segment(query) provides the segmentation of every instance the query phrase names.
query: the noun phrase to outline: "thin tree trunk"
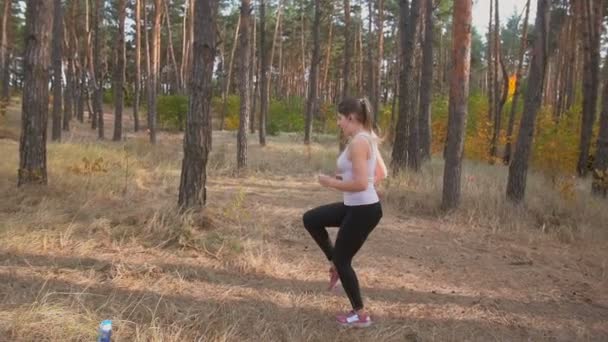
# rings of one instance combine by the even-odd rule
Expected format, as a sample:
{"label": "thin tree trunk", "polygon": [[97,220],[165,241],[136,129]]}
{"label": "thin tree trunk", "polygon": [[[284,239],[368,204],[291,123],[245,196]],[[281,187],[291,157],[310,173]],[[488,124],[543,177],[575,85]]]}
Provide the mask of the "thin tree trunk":
{"label": "thin tree trunk", "polygon": [[350,15],[351,13],[350,0],[344,0],[344,53],[343,76],[343,83],[342,96],[343,98],[349,95],[350,91],[350,74],[352,55],[352,50],[351,43],[352,39],[351,30],[351,22]]}
{"label": "thin tree trunk", "polygon": [[217,0],[194,0],[196,4],[194,11],[193,24],[195,32],[193,39],[192,77],[189,77],[190,87],[189,106],[186,121],[184,137],[184,158],[182,164],[178,204],[182,209],[202,207],[206,202],[206,183],[207,179],[206,168],[211,141],[207,136],[211,134],[210,126],[212,87],[212,76],[216,45],[216,28],[215,18],[217,11]]}
{"label": "thin tree trunk", "polygon": [[[331,51],[332,43],[333,27],[333,23],[330,19],[329,27],[326,56],[324,66],[324,74],[322,84],[323,94],[326,101],[328,98],[327,96],[329,92],[328,76],[331,62]],[[347,43],[345,41],[345,50]]]}
{"label": "thin tree trunk", "polygon": [[312,36],[313,34],[313,50],[309,78],[309,96],[306,105],[305,135],[304,140],[305,145],[309,145],[311,140],[313,121],[314,113],[316,108],[317,92],[318,65],[320,61],[320,37],[321,3],[320,5],[321,0],[315,0],[315,13]]}
{"label": "thin tree trunk", "polygon": [[[599,121],[599,131],[597,143],[597,148],[594,160],[593,169],[592,193],[596,195],[601,195],[605,198],[608,194],[608,79],[606,79],[604,83],[602,101],[602,108]],[[605,63],[608,63],[608,55],[605,60]]]}
{"label": "thin tree trunk", "polygon": [[527,48],[527,41],[528,23],[530,4],[530,0],[527,0],[523,24],[523,29],[521,42],[518,56],[518,64],[515,76],[516,79],[514,93],[512,100],[506,135],[507,137],[507,143],[505,149],[503,161],[506,166],[510,163],[512,151],[512,143],[514,140],[513,133],[517,106],[520,94],[520,90],[524,58],[524,54]]}
{"label": "thin tree trunk", "polygon": [[19,153],[20,159],[18,174],[18,186],[29,184],[47,184],[46,141],[47,136],[48,104],[49,96],[48,91],[49,69],[51,51],[50,47],[53,24],[53,16],[48,14],[54,13],[54,1],[44,1],[28,0],[26,4],[26,30],[25,49],[23,57],[24,85],[22,104],[22,124]]}
{"label": "thin tree trunk", "polygon": [[173,43],[172,32],[172,27],[169,12],[168,2],[169,0],[165,0],[164,4],[165,6],[167,32],[168,42],[167,41],[169,51],[168,53],[171,61],[177,88],[180,93],[182,89],[181,85],[182,83],[180,69],[177,64],[177,61],[175,55]]}
{"label": "thin tree trunk", "polygon": [[[251,45],[251,50],[250,54],[251,58],[251,66],[249,69],[250,74],[249,77],[249,83],[251,87],[253,84],[253,92],[251,92],[251,111],[249,117],[249,129],[251,133],[255,133],[255,127],[256,105],[257,105],[256,101],[258,92],[259,70],[259,60],[256,56],[257,38],[257,24],[255,14],[253,11],[252,23],[253,29],[251,38],[253,42]],[[254,75],[255,77],[255,85],[254,82]]]}
{"label": "thin tree trunk", "polygon": [[230,88],[231,81],[232,75],[232,71],[234,63],[234,59],[237,45],[237,41],[239,34],[241,20],[241,16],[239,16],[235,30],[235,33],[233,41],[234,43],[231,52],[230,62],[229,64],[227,77],[225,81],[225,86],[223,94],[223,99],[222,112],[220,124],[220,130],[223,130],[224,128],[225,119],[227,107],[227,99]]}
{"label": "thin tree trunk", "polygon": [[53,68],[52,87],[53,97],[52,120],[52,135],[51,139],[54,141],[61,141],[62,119],[62,76],[63,34],[63,12],[61,0],[54,0],[54,6],[53,34],[52,43],[52,64]]}
{"label": "thin tree trunk", "polygon": [[155,0],[154,11],[154,19],[150,49],[151,53],[150,62],[150,72],[148,75],[149,80],[148,93],[148,126],[150,142],[152,144],[156,144],[157,103],[156,105],[159,74],[158,74],[160,58],[159,52],[160,36],[162,13],[162,0]]}
{"label": "thin tree trunk", "polygon": [[141,0],[135,0],[136,29],[135,38],[135,70],[134,93],[133,111],[134,129],[135,133],[139,131],[139,111],[140,103],[142,78],[141,73],[141,38],[142,34],[141,23]]}
{"label": "thin tree trunk", "polygon": [[[419,119],[418,113],[416,112],[418,108],[416,92],[419,88],[419,77],[417,77],[419,68],[418,67],[412,71],[410,78],[414,80],[414,85],[408,94],[409,99],[406,100],[408,114],[407,115],[409,122],[408,126],[409,131],[407,148],[408,148],[407,156],[408,162],[408,168],[416,172],[420,171],[420,165],[421,161],[419,145],[419,129],[418,125]],[[420,11],[420,0],[412,0],[409,19],[411,23],[413,43],[418,40],[418,34]],[[416,54],[418,50],[415,46],[415,42],[412,48],[414,48],[412,59],[415,60]]]}
{"label": "thin tree trunk", "polygon": [[[500,25],[498,4],[498,0],[495,0],[495,19],[494,42],[495,59],[494,63],[495,81],[494,91],[496,104],[495,103],[494,128],[492,138],[490,145],[490,163],[494,164],[497,153],[497,148],[500,132],[502,120],[502,111],[508,95],[508,76],[503,57],[500,52]],[[501,67],[502,73],[503,88],[501,93],[499,88],[498,67],[499,62]],[[501,95],[499,99],[499,91]]]}
{"label": "thin tree trunk", "polygon": [[[271,72],[274,64],[274,60],[275,48],[276,44],[280,25],[282,20],[282,1],[284,0],[279,0],[277,10],[275,26],[272,43],[269,62],[269,65]],[[272,71],[269,77],[268,90],[267,90],[269,97],[271,93],[270,90],[270,86],[272,82]]]}
{"label": "thin tree trunk", "polygon": [[445,162],[443,178],[442,209],[451,210],[459,206],[461,195],[462,162],[464,146],[464,139],[468,108],[471,41],[472,0],[454,0],[452,52],[453,62],[452,72],[450,78],[449,112],[447,137],[445,155]]}
{"label": "thin tree trunk", "polygon": [[599,54],[602,16],[602,1],[597,1],[583,0],[580,8],[585,15],[583,23],[583,37],[585,56],[585,70],[583,80],[583,107],[582,124],[580,137],[579,154],[577,166],[577,174],[582,177],[586,176],[588,169],[588,162],[593,125],[596,119],[597,99],[599,84]]}
{"label": "thin tree trunk", "polygon": [[241,102],[240,103],[240,112],[239,127],[237,139],[237,170],[241,171],[247,168],[247,138],[248,120],[250,112],[250,52],[250,19],[251,15],[250,0],[241,0],[240,20],[241,28],[239,38],[239,59],[238,63],[239,75],[239,86]]}
{"label": "thin tree trunk", "polygon": [[431,159],[431,138],[432,134],[431,125],[431,111],[433,72],[433,46],[434,42],[433,37],[434,22],[433,13],[433,0],[426,0],[425,9],[424,41],[422,58],[423,62],[421,74],[420,109],[419,124],[421,159],[426,160]]}
{"label": "thin tree trunk", "polygon": [[0,75],[2,78],[2,82],[0,92],[0,114],[4,115],[10,100],[10,69],[9,46],[9,36],[8,32],[11,19],[12,0],[5,0],[4,4],[2,20],[2,35],[0,41]]}
{"label": "thin tree trunk", "polygon": [[96,114],[98,134],[98,138],[102,140],[105,139],[104,128],[103,97],[103,70],[101,62],[102,39],[101,24],[103,22],[104,0],[97,0],[96,5],[94,19],[94,50],[93,61],[95,77],[94,78],[94,108]]}
{"label": "thin tree trunk", "polygon": [[125,0],[118,0],[118,14],[119,18],[118,35],[116,43],[116,55],[117,53],[116,64],[114,67],[114,94],[115,116],[115,121],[113,139],[114,141],[118,141],[122,140],[122,115],[124,103],[124,86],[126,65],[125,28],[126,6]]}
{"label": "thin tree trunk", "polygon": [[530,64],[530,70],[524,103],[524,108],[515,151],[512,162],[509,168],[507,188],[507,198],[515,203],[519,203],[523,200],[525,192],[529,158],[531,151],[536,116],[541,104],[542,99],[544,76],[547,58],[547,35],[549,24],[549,12],[550,0],[538,0],[537,7],[537,15],[535,23],[535,41],[533,46],[532,57]]}
{"label": "thin tree trunk", "polygon": [[373,31],[373,8],[372,4],[374,0],[368,0],[368,29],[367,56],[368,60],[367,69],[367,87],[366,91],[368,98],[371,103],[375,103],[375,91],[374,87],[375,83],[375,77],[374,56],[374,49],[372,48],[372,44],[374,36]]}
{"label": "thin tree trunk", "polygon": [[495,90],[494,83],[495,85],[494,77],[495,79],[494,66],[495,51],[493,48],[494,44],[493,43],[494,37],[493,32],[495,28],[493,24],[494,5],[494,1],[490,0],[490,11],[488,29],[488,56],[487,60],[488,66],[488,90],[489,94],[488,101],[488,120],[492,122],[494,113],[495,97],[496,96],[494,92]]}
{"label": "thin tree trunk", "polygon": [[265,4],[266,0],[260,0],[260,46],[259,48],[261,60],[261,68],[260,100],[260,110],[259,127],[258,131],[259,135],[259,142],[262,147],[266,145],[266,121],[268,109],[268,55],[266,39],[266,27]]}
{"label": "thin tree trunk", "polygon": [[381,95],[383,63],[384,55],[384,0],[378,0],[378,16],[376,24],[378,33],[377,34],[378,38],[376,60],[376,74],[374,80],[375,81],[374,88],[374,102],[372,103],[373,109],[374,118],[374,122],[377,127],[379,120],[380,112],[379,112]]}
{"label": "thin tree trunk", "polygon": [[[66,78],[64,95],[63,108],[63,131],[70,131],[70,122],[72,118],[74,111],[74,79],[75,77],[73,51],[75,50],[66,44],[65,48],[67,52],[67,64],[65,74],[65,78]],[[66,34],[70,35],[66,28]]]}

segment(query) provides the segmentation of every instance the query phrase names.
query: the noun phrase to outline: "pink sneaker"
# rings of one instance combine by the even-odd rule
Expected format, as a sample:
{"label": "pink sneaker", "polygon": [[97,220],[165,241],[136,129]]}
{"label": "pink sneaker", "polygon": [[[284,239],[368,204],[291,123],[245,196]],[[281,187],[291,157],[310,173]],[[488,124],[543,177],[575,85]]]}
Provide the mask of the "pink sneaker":
{"label": "pink sneaker", "polygon": [[365,328],[370,326],[372,323],[370,316],[366,314],[360,314],[354,311],[347,312],[349,313],[338,315],[336,318],[339,325],[346,327]]}
{"label": "pink sneaker", "polygon": [[339,276],[335,268],[332,266],[331,268],[330,266],[329,273],[330,279],[328,287],[328,291],[331,291],[335,289],[339,281]]}

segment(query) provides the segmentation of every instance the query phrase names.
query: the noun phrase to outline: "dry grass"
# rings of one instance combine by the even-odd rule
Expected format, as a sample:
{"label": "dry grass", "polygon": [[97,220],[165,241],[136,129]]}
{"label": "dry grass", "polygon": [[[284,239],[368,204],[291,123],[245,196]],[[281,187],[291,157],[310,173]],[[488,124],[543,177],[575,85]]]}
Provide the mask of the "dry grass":
{"label": "dry grass", "polygon": [[[161,132],[158,146],[151,147],[143,134],[130,134],[124,143],[98,142],[87,127],[77,124],[63,142],[48,144],[49,184],[46,188],[17,188],[18,143],[13,139],[0,137],[0,193],[0,324],[0,336],[12,341],[91,341],[99,321],[114,319],[116,341],[373,341],[608,340],[608,256],[605,247],[606,203],[589,199],[586,184],[574,186],[568,195],[554,189],[539,175],[530,175],[526,206],[515,209],[504,200],[506,168],[466,163],[463,208],[447,216],[437,211],[441,192],[442,161],[435,160],[419,175],[394,176],[384,186],[385,217],[356,260],[365,299],[378,324],[364,332],[336,328],[331,315],[348,307],[344,295],[324,292],[326,267],[321,254],[302,229],[300,215],[312,206],[339,199],[339,194],[318,188],[313,175],[333,170],[337,150],[334,137],[320,137],[309,149],[301,145],[302,136],[292,134],[270,137],[268,147],[260,148],[250,136],[248,175],[235,178],[235,134],[227,132],[214,132],[214,148],[209,161],[209,204],[204,212],[177,213],[176,206],[181,158],[181,136]],[[4,136],[19,136],[16,107],[0,123]],[[98,162],[103,171],[90,172],[84,159]]]}

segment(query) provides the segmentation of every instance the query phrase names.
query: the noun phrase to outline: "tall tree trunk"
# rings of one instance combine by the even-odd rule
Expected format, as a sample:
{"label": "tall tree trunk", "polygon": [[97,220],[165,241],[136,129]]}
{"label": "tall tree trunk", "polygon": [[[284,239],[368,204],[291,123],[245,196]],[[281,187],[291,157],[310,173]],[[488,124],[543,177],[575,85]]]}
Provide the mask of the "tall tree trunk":
{"label": "tall tree trunk", "polygon": [[[66,84],[64,92],[64,100],[63,123],[62,128],[65,132],[70,130],[70,122],[73,116],[74,102],[74,83],[75,75],[73,57],[71,49],[68,49],[67,65],[66,66]],[[67,45],[65,48],[67,49]]]}
{"label": "tall tree trunk", "polygon": [[241,0],[240,21],[241,26],[239,38],[239,57],[238,66],[239,72],[240,108],[240,112],[239,127],[237,139],[237,170],[244,170],[247,166],[247,138],[248,120],[250,112],[250,52],[250,19],[251,15],[250,0]]}
{"label": "tall tree trunk", "polygon": [[[497,147],[502,121],[502,111],[508,95],[508,75],[504,63],[504,59],[500,51],[500,24],[499,17],[498,0],[495,0],[495,19],[494,42],[495,59],[494,63],[495,83],[494,87],[495,99],[494,128],[490,145],[490,163],[494,164],[497,153]],[[502,93],[499,86],[498,68],[499,63],[501,67],[503,86]]]}
{"label": "tall tree trunk", "polygon": [[515,76],[516,79],[514,93],[512,100],[508,123],[506,135],[507,137],[507,142],[503,158],[504,165],[508,165],[510,163],[512,150],[512,143],[514,139],[513,134],[515,119],[515,115],[520,94],[520,90],[524,58],[524,54],[527,48],[527,41],[528,23],[530,4],[530,0],[527,0],[523,24],[523,29],[520,47],[518,57],[518,64]]}
{"label": "tall tree trunk", "polygon": [[[282,21],[282,1],[284,0],[279,0],[277,8],[275,26],[273,37],[271,48],[269,63],[270,70],[272,71],[274,63],[274,59],[276,44],[278,38],[279,28]],[[269,97],[272,98],[270,89],[270,85],[273,83],[272,76],[273,73],[271,72],[269,77],[268,90]]]}
{"label": "tall tree trunk", "polygon": [[5,0],[4,4],[2,20],[2,28],[1,26],[2,35],[0,41],[0,77],[2,77],[2,81],[0,89],[0,114],[4,115],[10,99],[10,69],[9,46],[9,26],[11,19],[12,0]]}
{"label": "tall tree trunk", "polygon": [[94,104],[93,109],[96,113],[98,136],[99,139],[105,139],[104,128],[103,97],[103,69],[101,61],[102,45],[103,38],[101,24],[103,22],[104,0],[97,0],[96,3],[94,19],[94,48],[93,63],[95,76],[94,79]]}
{"label": "tall tree trunk", "polygon": [[139,112],[141,92],[141,83],[142,79],[141,72],[141,39],[142,33],[141,24],[141,0],[135,0],[135,10],[136,22],[135,26],[136,30],[135,35],[135,71],[134,92],[133,109],[134,131],[137,132],[139,131]]}
{"label": "tall tree trunk", "polygon": [[329,86],[328,79],[329,71],[331,67],[331,50],[332,46],[333,28],[333,23],[331,18],[329,24],[328,40],[326,46],[327,46],[327,50],[325,58],[324,69],[324,74],[322,82],[321,81],[322,86],[323,96],[326,101],[329,97],[328,96],[330,91]]}
{"label": "tall tree trunk", "polygon": [[411,82],[413,65],[413,50],[415,39],[415,23],[411,23],[409,0],[400,0],[399,26],[400,52],[401,59],[399,77],[399,112],[395,132],[395,138],[393,146],[392,155],[391,167],[396,174],[407,165],[408,153],[407,147],[409,131],[409,115],[411,94],[413,91]]}
{"label": "tall tree trunk", "polygon": [[357,94],[363,94],[364,84],[364,68],[363,45],[363,23],[361,19],[361,23],[358,27],[358,47],[359,45],[358,54],[358,67],[359,73],[358,71],[357,88]]}
{"label": "tall tree trunk", "polygon": [[52,120],[52,135],[51,139],[54,141],[61,141],[62,117],[62,57],[63,53],[62,49],[63,45],[63,12],[61,0],[54,0],[54,6],[53,32],[52,47],[52,64],[53,68],[52,87],[53,97]]}
{"label": "tall tree trunk", "polygon": [[490,0],[490,11],[487,37],[488,41],[487,63],[488,73],[488,115],[488,120],[491,122],[493,119],[494,112],[495,98],[496,94],[494,93],[495,89],[494,85],[495,83],[494,62],[495,54],[494,56],[495,51],[493,48],[494,34],[493,36],[494,27],[493,23],[494,5],[494,1]]}
{"label": "tall tree trunk", "polygon": [[350,0],[344,0],[344,52],[343,75],[343,83],[342,96],[343,98],[349,95],[350,91],[350,74],[352,55],[352,50],[351,43],[352,39],[351,30],[351,22],[350,15],[351,13]]}
{"label": "tall tree trunk", "polygon": [[[251,97],[250,101],[251,105],[251,110],[249,116],[249,129],[251,133],[255,133],[255,126],[256,104],[258,85],[258,80],[259,76],[258,72],[259,68],[258,69],[259,62],[256,57],[257,29],[257,25],[256,21],[255,12],[253,12],[253,17],[249,20],[252,20],[251,27],[252,25],[252,34],[251,39],[252,41],[250,55],[251,61],[249,69],[249,83],[250,87],[253,86],[253,91],[249,93]],[[255,86],[254,83],[254,75],[255,77]]]}
{"label": "tall tree trunk", "polygon": [[150,48],[151,53],[150,62],[150,72],[148,75],[149,80],[148,91],[148,126],[150,142],[155,145],[156,141],[157,105],[157,91],[159,83],[159,73],[158,73],[160,61],[159,49],[162,18],[162,0],[155,0],[154,11],[154,18]]}
{"label": "tall tree trunk", "polygon": [[374,123],[376,126],[379,124],[380,108],[382,81],[382,77],[384,54],[384,0],[378,0],[377,4],[378,6],[378,15],[376,24],[377,28],[377,35],[378,39],[377,43],[376,66],[375,76],[374,81],[374,101],[372,104],[373,107]]}
{"label": "tall tree trunk", "polygon": [[[417,112],[417,100],[416,91],[420,88],[418,82],[414,82],[414,85],[408,94],[409,98],[406,103],[407,107],[409,124],[408,144],[407,146],[408,150],[407,154],[408,164],[408,168],[416,172],[420,171],[420,161],[419,136],[419,126],[418,128],[419,117]],[[420,11],[420,0],[412,0],[410,11],[411,32],[413,41],[415,43],[418,39],[418,34]],[[418,67],[411,75],[413,80],[420,80],[417,76]],[[414,43],[412,52],[415,56],[417,50]],[[415,59],[414,55],[411,59]]]}
{"label": "tall tree trunk", "polygon": [[184,81],[184,76],[187,57],[189,53],[189,43],[188,27],[189,23],[192,19],[189,16],[189,7],[191,6],[190,1],[192,0],[185,0],[184,5],[184,11],[182,19],[182,45],[181,60],[179,68],[180,77],[181,83],[179,88],[186,92],[186,85]]}
{"label": "tall tree trunk", "polygon": [[307,100],[306,107],[305,133],[304,142],[305,144],[309,145],[311,140],[313,121],[314,114],[316,109],[317,93],[318,65],[320,61],[320,40],[321,4],[321,0],[315,0],[315,13],[312,36],[313,34],[313,48],[309,78],[309,96]]}
{"label": "tall tree trunk", "polygon": [[206,168],[210,148],[209,144],[210,140],[207,135],[211,134],[210,125],[212,89],[212,77],[216,46],[216,27],[215,19],[217,11],[217,0],[193,0],[195,4],[193,21],[195,33],[193,39],[192,77],[189,77],[190,87],[189,106],[186,121],[186,128],[184,136],[184,158],[182,164],[178,204],[182,208],[196,208],[206,204],[206,183],[207,179]]}
{"label": "tall tree trunk", "polygon": [[368,25],[367,58],[367,79],[366,90],[367,96],[370,102],[373,103],[375,102],[374,95],[375,97],[375,91],[374,87],[375,83],[375,76],[374,55],[374,50],[372,46],[374,40],[373,27],[373,0],[368,0]]}
{"label": "tall tree trunk", "polygon": [[266,146],[266,121],[268,109],[268,55],[266,39],[266,25],[265,4],[266,0],[260,0],[260,44],[259,48],[261,60],[261,68],[260,75],[261,73],[260,96],[260,113],[258,135],[259,133],[259,142],[261,146]]}
{"label": "tall tree trunk", "polygon": [[302,93],[302,97],[307,98],[307,88],[306,81],[304,76],[306,72],[306,58],[307,54],[306,53],[305,34],[306,30],[305,25],[305,0],[301,0],[301,9],[300,7],[301,15],[301,57],[302,67],[301,71],[302,81],[302,86],[303,90]]}
{"label": "tall tree trunk", "polygon": [[577,170],[578,175],[582,177],[586,176],[588,169],[588,160],[593,127],[596,117],[597,98],[599,86],[599,54],[602,18],[602,1],[597,1],[583,0],[579,9],[583,11],[585,20],[582,21],[583,31],[582,29],[585,55],[584,61],[585,69],[583,76],[583,110]]}
{"label": "tall tree trunk", "polygon": [[171,22],[169,9],[168,4],[169,0],[165,0],[164,5],[166,16],[165,15],[167,30],[168,44],[167,48],[169,49],[168,53],[171,61],[173,72],[176,84],[176,87],[180,93],[182,91],[181,87],[182,83],[180,69],[177,64],[177,61],[175,55],[173,43],[172,25]]}
{"label": "tall tree trunk", "polygon": [[[592,193],[596,195],[601,195],[605,198],[608,194],[608,79],[606,79],[604,83],[602,101],[602,108],[599,121],[599,130],[596,153],[594,158],[593,171]],[[605,60],[605,63],[608,63],[608,55]]]}
{"label": "tall tree trunk", "polygon": [[22,103],[22,125],[19,150],[20,160],[18,175],[18,186],[26,184],[47,184],[46,141],[47,136],[48,104],[49,96],[48,91],[49,69],[51,51],[50,47],[53,18],[49,13],[53,13],[54,1],[46,1],[28,0],[26,4],[26,25],[25,48],[23,60],[24,76],[24,87]]}
{"label": "tall tree trunk", "polygon": [[549,14],[550,0],[538,0],[537,5],[537,14],[535,24],[535,40],[533,46],[529,77],[524,102],[524,108],[522,117],[515,151],[512,162],[509,168],[507,188],[507,198],[515,203],[519,203],[523,200],[525,192],[529,158],[531,151],[536,116],[541,104],[542,99],[544,76],[547,59],[547,36],[549,25]]}
{"label": "tall tree trunk", "polygon": [[471,41],[472,0],[454,0],[452,52],[453,64],[450,79],[449,112],[443,181],[442,204],[442,210],[452,210],[459,206],[461,195],[462,162],[464,146],[464,139],[468,108]]}
{"label": "tall tree trunk", "polygon": [[124,101],[124,89],[126,56],[125,37],[125,30],[126,4],[125,0],[118,0],[118,13],[119,19],[118,34],[116,42],[116,55],[117,53],[116,64],[114,67],[114,94],[115,116],[115,121],[113,139],[115,141],[120,141],[122,138],[122,116]]}
{"label": "tall tree trunk", "polygon": [[421,160],[428,160],[431,156],[431,111],[433,72],[433,46],[434,42],[433,37],[434,24],[433,11],[433,0],[426,0],[425,9],[424,41],[422,58],[423,62],[421,74],[420,97],[419,136],[421,156]]}
{"label": "tall tree trunk", "polygon": [[230,91],[230,88],[232,76],[232,71],[234,63],[236,49],[238,45],[237,41],[241,24],[241,16],[239,16],[235,30],[235,33],[233,41],[234,43],[232,47],[230,61],[228,69],[228,73],[225,82],[225,87],[223,93],[223,99],[222,112],[220,126],[220,130],[223,130],[224,128],[225,119],[227,107],[227,98]]}

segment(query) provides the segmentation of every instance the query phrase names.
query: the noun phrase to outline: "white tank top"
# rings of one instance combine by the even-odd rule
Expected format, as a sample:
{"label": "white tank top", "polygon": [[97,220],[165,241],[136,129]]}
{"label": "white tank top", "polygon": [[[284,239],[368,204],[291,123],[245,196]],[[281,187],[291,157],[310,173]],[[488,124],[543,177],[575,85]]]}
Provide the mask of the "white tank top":
{"label": "white tank top", "polygon": [[[361,132],[355,135],[351,141],[360,135],[366,138],[370,144],[371,152],[370,158],[366,162],[367,166],[368,184],[367,188],[365,190],[357,192],[343,192],[343,200],[345,205],[350,206],[364,205],[373,204],[379,202],[379,198],[375,189],[374,182],[374,178],[377,156],[377,145],[375,142],[373,137],[367,132]],[[354,179],[353,174],[353,168],[352,161],[348,159],[349,144],[340,155],[337,160],[337,168],[342,177],[343,181],[351,181]]]}

